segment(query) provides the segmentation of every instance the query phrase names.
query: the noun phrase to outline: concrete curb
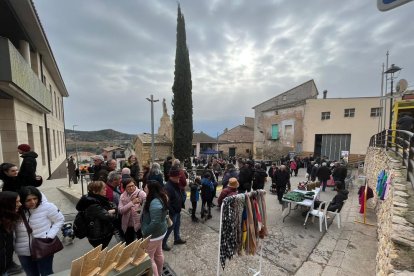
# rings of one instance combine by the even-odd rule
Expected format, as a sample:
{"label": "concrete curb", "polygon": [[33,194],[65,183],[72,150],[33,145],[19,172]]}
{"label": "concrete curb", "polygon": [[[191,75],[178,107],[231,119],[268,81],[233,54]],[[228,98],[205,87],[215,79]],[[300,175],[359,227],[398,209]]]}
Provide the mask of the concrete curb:
{"label": "concrete curb", "polygon": [[79,200],[82,196],[82,194],[76,190],[72,188],[68,187],[63,187],[63,186],[61,187],[57,187],[57,189],[61,192],[75,205],[76,205]]}

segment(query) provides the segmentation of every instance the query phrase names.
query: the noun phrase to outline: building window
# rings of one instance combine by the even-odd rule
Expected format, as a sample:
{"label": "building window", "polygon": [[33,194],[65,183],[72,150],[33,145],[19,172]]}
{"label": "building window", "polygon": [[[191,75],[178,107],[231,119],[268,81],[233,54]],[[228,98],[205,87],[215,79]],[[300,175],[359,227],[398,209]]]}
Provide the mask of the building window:
{"label": "building window", "polygon": [[271,134],[271,138],[272,140],[276,140],[279,139],[279,128],[278,124],[272,124]]}
{"label": "building window", "polygon": [[344,117],[354,117],[355,115],[355,108],[351,108],[349,109],[345,109],[344,112]]}
{"label": "building window", "polygon": [[375,107],[377,108],[371,108],[371,111],[370,116],[373,117],[380,117],[382,113],[382,109],[379,107]]}
{"label": "building window", "polygon": [[286,95],[285,94],[282,98],[283,101],[286,101],[287,99]]}
{"label": "building window", "polygon": [[321,119],[324,120],[329,120],[330,118],[330,112],[322,112],[321,115]]}

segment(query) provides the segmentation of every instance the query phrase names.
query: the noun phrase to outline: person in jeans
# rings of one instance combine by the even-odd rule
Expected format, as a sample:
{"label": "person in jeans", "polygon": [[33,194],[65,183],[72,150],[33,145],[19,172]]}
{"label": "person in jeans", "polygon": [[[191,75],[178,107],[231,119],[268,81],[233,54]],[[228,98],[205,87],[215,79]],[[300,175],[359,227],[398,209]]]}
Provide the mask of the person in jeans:
{"label": "person in jeans", "polygon": [[[19,194],[21,199],[22,205],[20,212],[21,217],[25,217],[32,231],[31,236],[35,238],[49,238],[54,239],[57,235],[64,223],[64,217],[63,215],[54,204],[42,199],[42,194],[38,189],[32,186],[27,186],[20,189]],[[39,259],[32,259],[30,249],[29,235],[26,227],[23,222],[18,222],[16,229],[15,251],[25,272],[29,276],[48,275],[53,274],[53,261],[54,255],[49,256]]]}
{"label": "person in jeans", "polygon": [[169,179],[165,185],[165,189],[167,193],[169,201],[168,204],[169,216],[173,222],[172,226],[168,228],[167,232],[163,240],[162,247],[163,250],[168,251],[171,249],[167,244],[169,236],[173,230],[174,232],[174,245],[184,244],[187,242],[180,238],[180,233],[181,210],[183,199],[179,185],[180,177],[180,170],[177,166],[172,166],[169,175]]}
{"label": "person in jeans", "polygon": [[147,252],[151,259],[153,271],[153,275],[158,276],[162,276],[164,257],[162,247],[163,239],[167,232],[167,225],[166,218],[168,211],[168,197],[161,183],[160,182],[149,180],[145,188],[145,192],[147,193],[147,199],[144,205],[142,215],[141,230],[144,237],[151,236],[147,249]]}

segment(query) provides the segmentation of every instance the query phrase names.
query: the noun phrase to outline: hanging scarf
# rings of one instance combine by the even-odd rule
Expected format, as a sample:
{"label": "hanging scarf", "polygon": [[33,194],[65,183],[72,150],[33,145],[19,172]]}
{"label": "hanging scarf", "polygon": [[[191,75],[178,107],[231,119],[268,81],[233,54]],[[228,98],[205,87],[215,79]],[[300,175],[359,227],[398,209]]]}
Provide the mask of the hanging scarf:
{"label": "hanging scarf", "polygon": [[226,259],[231,259],[234,254],[236,246],[235,216],[234,207],[235,197],[229,197],[224,200],[223,204],[222,223],[220,246],[220,260],[223,270],[225,267],[225,263]]}

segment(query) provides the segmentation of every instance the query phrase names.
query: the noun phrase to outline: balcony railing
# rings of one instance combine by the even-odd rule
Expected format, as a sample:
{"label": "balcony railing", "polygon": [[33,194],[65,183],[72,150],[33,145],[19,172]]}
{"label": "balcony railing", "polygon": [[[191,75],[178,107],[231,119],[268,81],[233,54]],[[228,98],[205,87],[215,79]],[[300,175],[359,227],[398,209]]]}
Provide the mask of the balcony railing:
{"label": "balcony railing", "polygon": [[43,110],[43,111],[50,112],[52,108],[52,101],[50,92],[33,71],[31,67],[14,46],[7,38],[0,37],[0,82],[11,83],[18,88],[4,91],[14,97],[29,101],[29,102]]}
{"label": "balcony railing", "polygon": [[414,189],[414,133],[408,131],[402,130],[385,130],[372,136],[370,140],[370,146],[384,148],[388,150],[392,151],[401,158],[402,165],[406,167],[407,173],[407,181],[410,181]]}

